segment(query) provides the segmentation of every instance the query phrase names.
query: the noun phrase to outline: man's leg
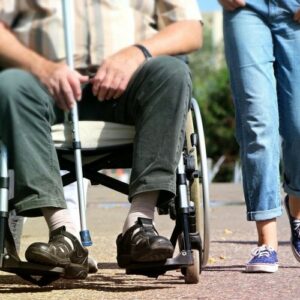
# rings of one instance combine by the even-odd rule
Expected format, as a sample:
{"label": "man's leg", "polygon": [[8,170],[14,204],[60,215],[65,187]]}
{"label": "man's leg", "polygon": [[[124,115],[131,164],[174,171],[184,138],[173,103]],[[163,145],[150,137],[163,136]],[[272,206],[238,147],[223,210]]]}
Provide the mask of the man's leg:
{"label": "man's leg", "polygon": [[[28,73],[20,70],[8,70],[0,73],[0,134],[1,138],[7,146],[9,155],[9,162],[15,173],[15,207],[18,214],[25,216],[35,216],[44,215],[51,232],[49,244],[36,243],[27,249],[26,255],[29,260],[41,263],[68,266],[71,262],[67,252],[72,252],[74,247],[86,257],[82,261],[75,259],[77,267],[76,274],[69,270],[68,276],[76,277],[81,268],[83,273],[87,268],[87,252],[73,236],[79,236],[67,211],[63,195],[62,185],[56,153],[51,137],[51,124],[55,121],[54,103],[49,94],[45,91],[34,77]],[[64,253],[60,253],[62,242],[62,238],[66,243]],[[64,224],[67,229],[60,229]],[[69,233],[64,240],[65,232]]]}
{"label": "man's leg", "polygon": [[112,121],[119,123],[134,125],[136,129],[136,135],[134,141],[133,162],[129,190],[129,199],[132,205],[124,225],[123,231],[124,235],[120,234],[117,241],[118,249],[118,259],[120,266],[125,266],[132,261],[151,261],[164,260],[173,254],[173,246],[167,239],[158,235],[152,223],[155,207],[169,201],[176,194],[176,170],[184,142],[185,122],[191,95],[192,85],[189,70],[185,63],[173,57],[164,57],[150,59],[136,73],[126,91],[119,99],[100,102],[93,95],[89,84],[83,90],[83,101],[79,102],[80,119]]}
{"label": "man's leg", "polygon": [[[127,96],[128,109],[133,118],[136,129],[136,134],[134,142],[133,164],[130,182],[130,199],[143,192],[156,191],[163,191],[158,200],[158,206],[165,201],[167,201],[176,194],[176,171],[178,163],[182,150],[184,140],[186,116],[191,97],[192,84],[188,68],[184,62],[172,57],[161,57],[148,61],[140,71],[136,75],[130,87]],[[166,196],[165,200],[162,196]]]}
{"label": "man's leg", "polygon": [[[254,253],[254,260],[245,266],[248,271],[262,271],[273,272],[277,270],[277,257],[274,251],[277,247],[276,217],[281,216],[281,203],[279,189],[280,184],[279,171],[280,148],[278,108],[276,89],[276,83],[273,68],[274,59],[272,35],[266,19],[268,15],[268,8],[266,3],[255,3],[253,9],[244,8],[231,12],[224,12],[225,51],[230,72],[232,91],[233,91],[236,113],[237,139],[241,149],[241,158],[242,162],[244,191],[247,208],[247,219],[257,221],[258,246],[264,246]],[[256,261],[256,258],[267,257],[268,254],[272,261]]]}
{"label": "man's leg", "polygon": [[[73,224],[75,227],[75,232],[78,233],[81,231],[80,217],[79,206],[78,192],[77,187],[77,182],[74,182],[66,186],[64,186],[64,195],[67,207],[67,209],[71,217]],[[96,273],[98,270],[98,264],[96,260],[90,256],[88,258],[88,267],[89,273]],[[87,202],[87,192],[89,184],[89,180],[85,178],[83,178],[83,184],[85,199]],[[62,175],[67,171],[61,171],[61,175]],[[85,209],[87,204],[86,202]],[[77,238],[79,239],[79,235]]]}
{"label": "man's leg", "polygon": [[170,200],[176,193],[176,185],[175,178],[176,170],[183,145],[186,115],[191,96],[191,83],[190,76],[187,66],[176,58],[162,57],[148,61],[136,75],[128,91],[127,98],[129,117],[133,119],[136,129],[136,135],[134,143],[133,163],[130,184],[130,192],[131,206],[123,228],[123,233],[119,235],[117,242],[118,250],[118,262],[121,267],[133,261],[145,262],[164,260],[173,255],[173,247],[167,239],[158,235],[153,225],[154,211],[155,207]]}
{"label": "man's leg", "polygon": [[152,220],[154,219],[155,207],[156,207],[159,194],[159,191],[152,191],[148,192],[145,192],[138,194],[134,196],[131,202],[130,210],[129,211],[127,217],[123,226],[122,234],[124,235],[129,228],[133,226],[136,222],[138,218],[147,218]]}
{"label": "man's leg", "polygon": [[32,75],[20,70],[10,70],[0,73],[1,78],[0,85],[0,115],[1,119],[0,128],[0,133],[1,137],[8,148],[9,156],[9,162],[15,172],[15,206],[18,214],[29,216],[41,215],[41,208],[48,207],[66,208],[63,196],[61,179],[59,173],[59,168],[55,150],[51,142],[51,123],[54,122],[55,117],[53,109],[53,101]]}

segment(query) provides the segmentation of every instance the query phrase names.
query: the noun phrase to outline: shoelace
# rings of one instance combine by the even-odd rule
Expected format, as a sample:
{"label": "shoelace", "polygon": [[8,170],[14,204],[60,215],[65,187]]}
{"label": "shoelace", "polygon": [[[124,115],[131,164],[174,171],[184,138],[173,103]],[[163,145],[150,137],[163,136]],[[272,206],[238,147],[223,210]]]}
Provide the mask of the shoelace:
{"label": "shoelace", "polygon": [[263,246],[258,247],[253,249],[251,253],[252,256],[254,257],[258,256],[256,257],[261,257],[266,256],[264,257],[269,257],[271,252],[275,250],[271,247],[263,245]]}
{"label": "shoelace", "polygon": [[293,223],[293,231],[294,231],[296,236],[298,237],[296,238],[300,238],[300,220],[298,219],[294,219],[292,223]]}

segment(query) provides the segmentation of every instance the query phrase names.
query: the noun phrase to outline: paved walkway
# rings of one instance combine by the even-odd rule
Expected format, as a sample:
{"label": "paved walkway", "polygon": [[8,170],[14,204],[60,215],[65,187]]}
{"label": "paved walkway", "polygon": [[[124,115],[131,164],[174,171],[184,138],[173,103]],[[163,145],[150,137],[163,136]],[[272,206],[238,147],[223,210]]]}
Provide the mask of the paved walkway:
{"label": "paved walkway", "polygon": [[[128,208],[125,196],[100,187],[93,187],[89,190],[88,211],[88,221],[94,244],[90,249],[91,255],[100,262],[100,269],[98,273],[90,276],[83,281],[58,280],[50,286],[41,288],[30,284],[11,274],[0,272],[0,299],[54,299],[74,300],[82,299],[182,299],[299,299],[299,286],[300,264],[292,257],[289,242],[289,229],[286,215],[279,219],[279,248],[280,270],[274,274],[249,274],[243,273],[243,264],[249,259],[251,249],[256,245],[254,224],[245,221],[245,208],[243,201],[241,186],[229,184],[212,184],[211,189],[211,247],[209,264],[202,273],[200,283],[196,285],[186,285],[180,272],[170,271],[156,280],[142,276],[130,275],[125,275],[123,270],[117,267],[116,258],[115,238],[120,231]],[[47,230],[42,218],[29,219],[25,225],[22,241],[21,254],[33,241],[47,241]],[[156,219],[158,230],[163,234],[169,235],[173,223],[165,216],[161,216]]]}

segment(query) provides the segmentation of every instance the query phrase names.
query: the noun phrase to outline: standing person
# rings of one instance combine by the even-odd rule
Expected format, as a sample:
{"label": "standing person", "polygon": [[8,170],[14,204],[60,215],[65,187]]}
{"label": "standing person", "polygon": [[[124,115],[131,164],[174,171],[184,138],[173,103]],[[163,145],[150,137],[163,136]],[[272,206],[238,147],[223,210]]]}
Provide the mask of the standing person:
{"label": "standing person", "polygon": [[224,13],[224,32],[226,57],[229,69],[236,113],[236,134],[241,152],[244,191],[247,209],[247,220],[256,222],[258,238],[258,246],[252,253],[253,257],[246,265],[246,272],[274,272],[278,270],[277,246],[278,248],[276,220],[282,213],[281,205],[279,164],[281,149],[282,153],[284,176],[284,189],[287,195],[284,200],[291,227],[291,245],[295,258],[300,262],[300,161],[299,157],[300,133],[300,66],[300,1],[293,1],[220,0]]}
{"label": "standing person", "polygon": [[[174,196],[176,169],[182,148],[186,116],[191,96],[192,85],[189,70],[185,63],[173,56],[197,50],[202,44],[202,30],[201,17],[196,0],[149,0],[145,1],[137,0],[124,1],[102,0],[88,1],[74,0],[74,10],[76,34],[74,59],[76,70],[70,70],[65,63],[61,6],[60,1],[31,0],[0,0],[0,66],[3,70],[0,74],[0,137],[7,146],[11,159],[10,163],[15,172],[15,205],[17,213],[26,216],[44,215],[50,230],[50,243],[34,243],[26,250],[26,258],[33,262],[70,268],[76,267],[83,272],[87,266],[79,259],[83,256],[80,251],[86,251],[79,242],[65,204],[56,153],[51,137],[51,125],[62,121],[64,112],[72,108],[75,99],[79,101],[80,119],[105,120],[126,124],[135,125],[136,133],[134,144],[133,163],[129,191],[131,206],[122,231],[117,240],[118,264],[123,267],[133,262],[144,262],[163,261],[172,256],[174,248],[167,238],[159,236],[153,225],[154,209]],[[86,75],[95,72],[91,81]]]}

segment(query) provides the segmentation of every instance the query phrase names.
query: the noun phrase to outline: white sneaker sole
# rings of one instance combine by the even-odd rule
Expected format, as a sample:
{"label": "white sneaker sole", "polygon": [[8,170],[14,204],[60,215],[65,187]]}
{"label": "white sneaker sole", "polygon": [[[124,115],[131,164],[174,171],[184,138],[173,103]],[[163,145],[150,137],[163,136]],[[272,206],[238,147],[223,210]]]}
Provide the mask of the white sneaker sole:
{"label": "white sneaker sole", "polygon": [[268,273],[273,273],[277,271],[278,271],[278,264],[246,264],[245,269],[246,272],[253,273],[257,272]]}

